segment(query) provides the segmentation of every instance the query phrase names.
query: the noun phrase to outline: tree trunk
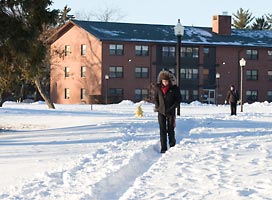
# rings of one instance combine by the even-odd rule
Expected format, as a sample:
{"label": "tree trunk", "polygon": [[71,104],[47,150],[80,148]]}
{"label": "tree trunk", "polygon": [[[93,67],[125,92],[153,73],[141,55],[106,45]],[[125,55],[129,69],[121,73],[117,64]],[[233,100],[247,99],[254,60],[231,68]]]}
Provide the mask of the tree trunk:
{"label": "tree trunk", "polygon": [[55,107],[49,96],[46,92],[44,88],[42,86],[38,78],[34,78],[36,79],[34,81],[37,88],[41,96],[45,101],[49,108],[50,109],[55,109]]}
{"label": "tree trunk", "polygon": [[0,107],[2,107],[4,102],[6,102],[4,100],[0,100]]}

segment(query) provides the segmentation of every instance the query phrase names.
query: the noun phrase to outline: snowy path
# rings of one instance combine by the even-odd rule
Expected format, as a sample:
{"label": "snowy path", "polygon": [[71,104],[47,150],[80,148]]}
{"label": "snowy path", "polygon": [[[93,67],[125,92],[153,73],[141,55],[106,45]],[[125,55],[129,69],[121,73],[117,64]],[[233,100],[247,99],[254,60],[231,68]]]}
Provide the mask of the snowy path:
{"label": "snowy path", "polygon": [[234,199],[249,199],[260,200],[267,199],[271,200],[272,182],[272,123],[255,123],[251,121],[241,124],[241,119],[237,118],[226,120],[219,119],[217,120],[207,118],[188,123],[185,119],[183,123],[187,133],[183,134],[183,138],[178,145],[160,158],[143,176],[138,178],[133,185],[119,200],[156,199],[171,199],[175,200],[184,199],[196,199],[200,200],[205,199],[221,199],[225,200]]}
{"label": "snowy path", "polygon": [[[1,175],[0,199],[11,200],[53,200],[57,199],[70,200],[110,200],[169,199],[174,200],[183,199],[187,200],[218,199],[227,200],[231,199],[240,200],[248,199],[261,200],[271,200],[272,182],[272,132],[271,111],[246,113],[236,117],[229,117],[227,109],[223,109],[221,113],[211,112],[209,107],[201,108],[202,114],[198,110],[192,113],[191,107],[183,107],[182,116],[177,118],[177,145],[164,154],[160,154],[158,128],[156,114],[151,112],[152,108],[147,106],[145,110],[145,117],[138,119],[131,116],[131,110],[119,112],[118,108],[111,108],[112,113],[105,115],[103,110],[93,114],[77,111],[75,116],[69,112],[51,113],[43,118],[49,120],[54,116],[54,120],[58,120],[59,127],[36,130],[8,131],[0,132],[0,163]],[[49,124],[29,123],[21,116],[21,126],[29,125],[42,127]],[[2,122],[8,123],[8,115]]]}
{"label": "snowy path", "polygon": [[[57,154],[59,150],[68,154],[68,158],[63,158],[67,155],[56,155],[55,163],[66,162],[66,166],[57,167],[56,163],[52,169],[43,169],[34,179],[27,175],[27,180],[19,180],[20,183],[15,188],[11,187],[4,188],[5,192],[0,193],[0,198],[7,199],[108,199],[108,195],[112,199],[118,199],[133,183],[136,177],[141,175],[159,158],[158,135],[157,125],[154,120],[142,119],[135,121],[135,118],[130,118],[119,120],[115,118],[105,123],[100,123],[93,125],[89,125],[39,131],[35,131],[5,132],[8,134],[2,134],[2,138],[0,145],[11,149],[6,156],[2,153],[0,157],[12,158],[12,154],[17,155],[21,150],[24,157],[32,157],[31,161],[38,162],[41,160],[46,163],[47,154]],[[76,149],[87,148],[80,152],[82,156],[77,156],[70,149]],[[21,168],[34,167],[29,163]],[[44,154],[46,158],[42,158]]]}

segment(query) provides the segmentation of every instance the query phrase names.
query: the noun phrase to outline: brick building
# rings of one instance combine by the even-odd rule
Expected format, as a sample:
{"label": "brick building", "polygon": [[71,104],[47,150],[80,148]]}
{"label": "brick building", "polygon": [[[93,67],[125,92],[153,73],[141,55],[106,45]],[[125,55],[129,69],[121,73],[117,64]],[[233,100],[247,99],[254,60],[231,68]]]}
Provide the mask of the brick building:
{"label": "brick building", "polygon": [[[83,21],[69,21],[55,34],[50,38],[52,55],[51,64],[51,97],[54,103],[66,104],[100,102],[104,103],[117,102],[123,99],[137,101],[150,98],[152,89],[152,84],[156,83],[157,74],[163,69],[170,70],[175,73],[176,65],[176,55],[177,39],[174,33],[174,25],[134,24],[128,23]],[[212,17],[212,27],[200,27],[186,26],[181,46],[180,86],[183,102],[190,102],[196,100],[208,103],[223,103],[230,84],[235,85],[240,91],[241,68],[238,61],[243,57],[246,61],[246,65],[243,69],[243,102],[266,101],[272,101],[272,31],[264,30],[245,30],[231,29],[231,16],[219,15]]]}

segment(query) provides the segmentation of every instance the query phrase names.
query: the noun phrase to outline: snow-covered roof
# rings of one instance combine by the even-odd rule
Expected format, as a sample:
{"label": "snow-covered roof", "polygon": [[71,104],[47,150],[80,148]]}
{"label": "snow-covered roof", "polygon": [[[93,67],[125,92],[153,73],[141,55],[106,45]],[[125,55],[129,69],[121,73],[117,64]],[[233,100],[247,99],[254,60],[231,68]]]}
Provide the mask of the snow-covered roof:
{"label": "snow-covered roof", "polygon": [[[87,31],[102,41],[120,41],[143,42],[166,43],[176,43],[176,37],[174,34],[174,25],[139,24],[130,23],[108,22],[86,21],[73,20],[73,22]],[[256,30],[234,29],[231,30],[231,35],[220,35],[213,32],[211,27],[201,27],[185,26],[185,30],[184,35],[182,38],[182,43],[185,44],[208,45],[241,46],[272,47],[272,31],[266,30]]]}

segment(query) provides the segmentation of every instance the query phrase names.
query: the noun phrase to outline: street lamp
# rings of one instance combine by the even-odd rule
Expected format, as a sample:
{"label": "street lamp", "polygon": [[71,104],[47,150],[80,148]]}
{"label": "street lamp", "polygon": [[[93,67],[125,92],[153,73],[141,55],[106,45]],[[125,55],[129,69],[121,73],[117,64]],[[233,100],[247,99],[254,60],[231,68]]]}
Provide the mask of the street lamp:
{"label": "street lamp", "polygon": [[216,87],[216,107],[218,105],[218,101],[219,91],[219,85],[220,73],[216,73],[216,84],[217,82]]}
{"label": "street lamp", "polygon": [[107,105],[108,103],[108,85],[109,75],[105,75],[106,85],[106,101],[105,101]]}
{"label": "street lamp", "polygon": [[244,68],[246,64],[246,60],[243,58],[241,58],[239,62],[240,63],[241,75],[240,82],[241,80],[240,85],[240,100],[241,108],[241,112],[243,112],[243,68]]}
{"label": "street lamp", "polygon": [[[177,24],[174,28],[175,35],[177,38],[177,51],[176,55],[177,59],[176,71],[176,75],[177,85],[180,91],[180,69],[181,53],[181,41],[182,37],[184,34],[184,26],[181,25],[180,20],[181,19],[178,19],[178,23]],[[177,109],[177,115],[180,115],[180,104]]]}

